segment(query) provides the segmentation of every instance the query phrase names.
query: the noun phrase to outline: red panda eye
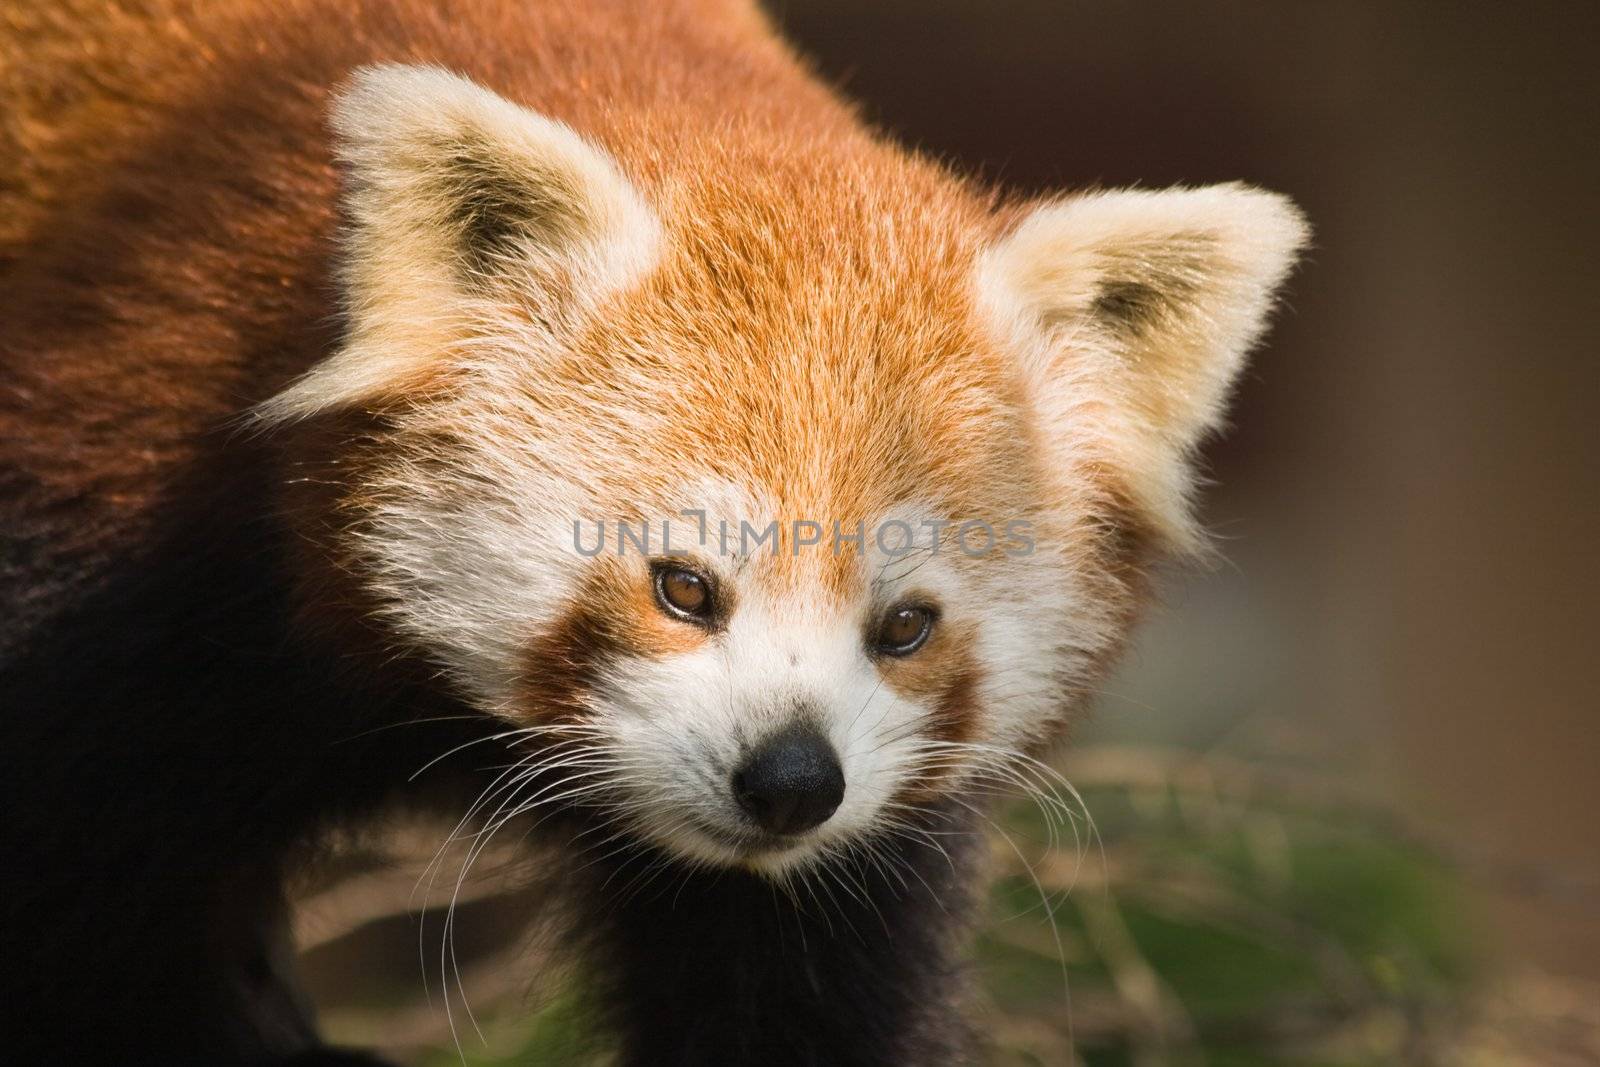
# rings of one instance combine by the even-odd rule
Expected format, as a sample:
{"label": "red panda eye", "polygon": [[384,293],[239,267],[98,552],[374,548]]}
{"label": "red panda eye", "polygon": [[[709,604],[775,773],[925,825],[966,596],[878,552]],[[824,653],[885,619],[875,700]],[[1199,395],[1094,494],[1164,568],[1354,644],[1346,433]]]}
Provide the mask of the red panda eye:
{"label": "red panda eye", "polygon": [[655,575],[655,589],[657,601],[668,614],[692,621],[703,622],[712,614],[713,601],[710,588],[705,579],[692,571],[680,567],[664,566],[657,569]]}
{"label": "red panda eye", "polygon": [[875,638],[875,648],[879,653],[895,656],[906,656],[920,649],[930,635],[936,616],[932,608],[911,606],[892,610],[881,623]]}

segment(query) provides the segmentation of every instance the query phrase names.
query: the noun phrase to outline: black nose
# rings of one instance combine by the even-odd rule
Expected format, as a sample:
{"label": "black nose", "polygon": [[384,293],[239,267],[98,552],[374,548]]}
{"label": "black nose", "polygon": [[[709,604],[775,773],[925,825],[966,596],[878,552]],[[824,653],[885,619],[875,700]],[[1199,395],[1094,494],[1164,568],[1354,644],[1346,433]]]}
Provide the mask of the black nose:
{"label": "black nose", "polygon": [[749,757],[732,778],[733,792],[741,807],[764,829],[773,834],[797,835],[823,823],[837,808],[844,796],[845,782],[840,763],[827,739],[814,727],[797,724],[767,738]]}

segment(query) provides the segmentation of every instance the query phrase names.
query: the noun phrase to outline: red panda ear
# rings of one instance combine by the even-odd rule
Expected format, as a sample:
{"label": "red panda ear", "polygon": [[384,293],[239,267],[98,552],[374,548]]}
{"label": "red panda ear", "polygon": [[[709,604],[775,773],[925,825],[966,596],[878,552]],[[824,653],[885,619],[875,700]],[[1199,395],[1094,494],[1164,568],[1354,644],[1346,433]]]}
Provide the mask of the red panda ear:
{"label": "red panda ear", "polygon": [[386,65],[360,69],[334,98],[331,115],[337,157],[346,170],[341,278],[347,321],[343,348],[256,411],[265,421],[291,419],[391,392],[437,365],[470,328],[512,316],[520,330],[555,335],[570,327],[594,302],[642,274],[655,260],[660,223],[610,157],[563,124],[529,111],[461,77],[433,67]]}
{"label": "red panda ear", "polygon": [[1300,212],[1285,198],[1240,184],[1188,190],[1102,192],[1050,202],[1036,208],[984,255],[979,275],[980,299],[1023,350],[1037,408],[1061,464],[1091,465],[1118,480],[1114,490],[1132,505],[1138,521],[1170,549],[1193,550],[1201,543],[1190,516],[1191,456],[1201,438],[1220,423],[1228,393],[1264,323],[1275,292],[1309,234]]}

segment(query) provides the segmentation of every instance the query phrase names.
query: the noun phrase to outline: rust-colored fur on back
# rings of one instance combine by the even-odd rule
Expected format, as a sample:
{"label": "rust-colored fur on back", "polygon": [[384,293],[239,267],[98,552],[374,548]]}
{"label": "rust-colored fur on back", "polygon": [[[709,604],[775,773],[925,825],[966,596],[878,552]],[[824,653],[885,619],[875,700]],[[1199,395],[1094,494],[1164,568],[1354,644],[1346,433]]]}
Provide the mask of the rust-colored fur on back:
{"label": "rust-colored fur on back", "polygon": [[[940,172],[874,140],[833,95],[810,79],[744,3],[715,0],[530,4],[489,0],[444,7],[419,0],[350,4],[321,0],[228,3],[13,3],[0,21],[5,100],[0,139],[0,319],[6,322],[6,381],[0,387],[0,440],[8,475],[38,483],[41,497],[0,502],[9,525],[49,541],[40,567],[96,538],[144,538],[163,491],[210,445],[207,435],[302,372],[325,353],[335,327],[326,264],[332,249],[335,181],[326,136],[327,95],[355,65],[385,60],[424,61],[471,73],[480,83],[570,123],[611,150],[643,187],[704,217],[705,255],[683,257],[699,285],[777,296],[821,284],[817,300],[828,301],[830,256],[808,256],[803,245],[873,225],[886,197],[925,226],[899,237],[899,254],[946,264],[946,281],[955,281],[962,249],[943,244],[983,209]],[[880,289],[884,308],[914,325],[918,300],[957,298],[929,287],[920,294]],[[70,496],[80,509],[70,530],[46,528],[39,510]],[[753,245],[715,246],[726,235],[781,244],[781,257]],[[783,307],[750,306],[748,315],[784,314]]]}

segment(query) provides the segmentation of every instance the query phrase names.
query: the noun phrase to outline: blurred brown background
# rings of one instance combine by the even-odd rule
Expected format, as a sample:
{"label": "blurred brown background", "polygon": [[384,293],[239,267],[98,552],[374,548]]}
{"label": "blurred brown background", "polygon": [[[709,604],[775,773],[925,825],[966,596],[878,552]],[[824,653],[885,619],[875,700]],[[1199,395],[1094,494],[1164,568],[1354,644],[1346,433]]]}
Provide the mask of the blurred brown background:
{"label": "blurred brown background", "polygon": [[1600,596],[1600,440],[1590,415],[1597,403],[1595,258],[1600,249],[1600,80],[1594,71],[1600,4],[1449,5],[1408,2],[1223,3],[1036,0],[784,0],[770,5],[791,36],[881,124],[927,150],[1027,191],[1244,179],[1292,194],[1312,218],[1318,240],[1237,400],[1234,431],[1210,450],[1216,480],[1207,511],[1230,563],[1213,575],[1181,579],[1090,734],[1129,732],[1202,746],[1253,719],[1291,719],[1457,849],[1484,887],[1485,912],[1509,950],[1559,970],[1600,975],[1600,701],[1594,693],[1595,599]]}

